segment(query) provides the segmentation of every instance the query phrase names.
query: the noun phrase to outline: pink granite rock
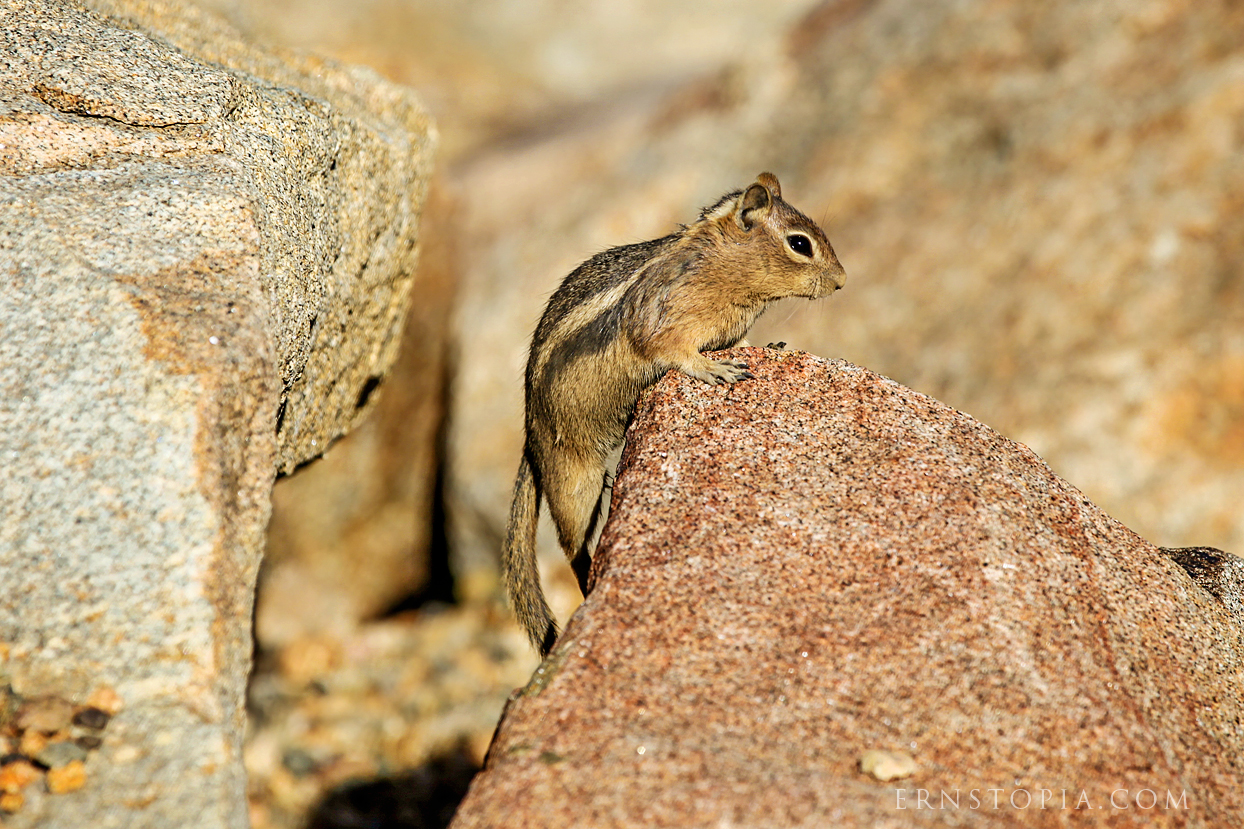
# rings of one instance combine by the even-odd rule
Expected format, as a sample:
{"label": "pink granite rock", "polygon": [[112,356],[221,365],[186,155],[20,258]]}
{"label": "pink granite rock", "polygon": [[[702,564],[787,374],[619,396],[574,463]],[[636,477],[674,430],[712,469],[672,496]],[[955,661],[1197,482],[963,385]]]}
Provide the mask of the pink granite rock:
{"label": "pink granite rock", "polygon": [[[939,402],[848,363],[746,348],[756,379],[723,389],[671,374],[642,401],[631,431],[594,570],[595,586],[545,664],[513,700],[498,729],[488,764],[459,810],[453,827],[710,826],[904,827],[911,826],[1241,826],[1244,818],[1244,631],[1220,601],[1154,547],[1095,507],[1026,448]],[[912,774],[885,782],[861,771],[861,759],[876,749],[915,763]]]}

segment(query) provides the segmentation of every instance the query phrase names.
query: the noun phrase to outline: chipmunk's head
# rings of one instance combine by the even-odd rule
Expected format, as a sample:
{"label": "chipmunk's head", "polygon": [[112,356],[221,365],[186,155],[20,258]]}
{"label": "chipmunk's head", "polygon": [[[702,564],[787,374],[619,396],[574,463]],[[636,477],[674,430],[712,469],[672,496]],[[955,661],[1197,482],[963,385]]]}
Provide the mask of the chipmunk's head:
{"label": "chipmunk's head", "polygon": [[739,268],[759,283],[756,288],[774,298],[793,296],[821,298],[842,287],[845,281],[845,272],[823,230],[811,219],[782,199],[780,182],[773,174],[764,171],[747,189],[729,194],[702,213],[702,220],[716,224],[726,242],[740,247],[730,259],[740,258]]}

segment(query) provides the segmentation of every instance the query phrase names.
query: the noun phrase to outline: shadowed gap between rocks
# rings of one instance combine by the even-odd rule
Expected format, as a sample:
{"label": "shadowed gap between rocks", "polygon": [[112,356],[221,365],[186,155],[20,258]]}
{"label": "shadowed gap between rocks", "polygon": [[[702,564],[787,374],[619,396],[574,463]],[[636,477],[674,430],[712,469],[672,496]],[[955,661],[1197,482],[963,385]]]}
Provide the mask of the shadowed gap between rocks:
{"label": "shadowed gap between rocks", "polygon": [[442,415],[436,429],[435,444],[435,476],[429,515],[430,531],[427,554],[427,579],[420,588],[394,602],[375,618],[382,619],[435,604],[457,605],[456,584],[448,532],[448,512],[446,507],[447,467],[449,462],[448,439],[451,413],[453,409],[453,379],[456,368],[454,350],[450,347],[442,364],[440,391],[444,404]]}
{"label": "shadowed gap between rocks", "polygon": [[471,758],[464,746],[433,757],[418,768],[395,775],[347,783],[328,793],[311,811],[306,829],[441,829],[448,826],[479,767]]}

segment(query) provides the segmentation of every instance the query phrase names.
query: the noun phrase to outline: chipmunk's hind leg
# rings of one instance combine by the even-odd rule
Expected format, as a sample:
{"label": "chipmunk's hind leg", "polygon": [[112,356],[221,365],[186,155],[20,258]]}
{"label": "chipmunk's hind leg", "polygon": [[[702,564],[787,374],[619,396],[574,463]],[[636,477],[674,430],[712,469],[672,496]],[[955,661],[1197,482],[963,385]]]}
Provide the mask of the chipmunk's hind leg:
{"label": "chipmunk's hind leg", "polygon": [[582,593],[586,596],[591,563],[590,546],[601,512],[604,471],[601,463],[571,456],[560,456],[556,461],[548,476],[546,494],[561,546],[574,571]]}
{"label": "chipmunk's hind leg", "polygon": [[588,590],[588,584],[592,561],[588,546],[588,540],[586,539],[570,562],[572,569],[575,574],[582,595],[586,597]]}
{"label": "chipmunk's hind leg", "polygon": [[579,550],[571,561],[571,565],[579,584],[582,595],[586,598],[592,561],[590,548],[597,534],[601,518],[604,511],[604,505],[609,494],[610,483],[607,471],[602,476],[601,486]]}

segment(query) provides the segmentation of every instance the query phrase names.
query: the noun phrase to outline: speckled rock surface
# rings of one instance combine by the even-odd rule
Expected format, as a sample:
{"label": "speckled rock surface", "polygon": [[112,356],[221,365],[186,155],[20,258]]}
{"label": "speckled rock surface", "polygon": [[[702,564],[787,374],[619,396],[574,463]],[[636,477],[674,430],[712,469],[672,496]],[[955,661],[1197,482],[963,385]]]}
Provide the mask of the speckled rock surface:
{"label": "speckled rock surface", "polygon": [[[241,749],[253,589],[275,472],[313,457],[360,416],[360,391],[388,368],[409,299],[418,217],[434,140],[429,120],[409,94],[363,70],[258,51],[220,22],[184,5],[160,2],[47,3],[19,0],[0,9],[0,468],[0,682],[12,683],[11,699],[81,711],[106,698],[114,713],[102,734],[87,735],[86,758],[18,791],[22,800],[6,826],[242,827],[246,820]],[[65,729],[40,729],[6,709],[0,729],[0,754],[30,752],[74,737]]]}
{"label": "speckled rock surface", "polygon": [[1240,625],[1244,627],[1244,558],[1214,548],[1204,547],[1185,548],[1162,548],[1161,552],[1185,570],[1194,581],[1219,600],[1235,618]]}
{"label": "speckled rock surface", "polygon": [[[454,827],[664,826],[805,827],[1009,826],[1236,826],[1244,820],[1244,632],[1223,605],[1154,547],[1102,512],[1024,447],[936,401],[853,365],[798,354],[745,349],[756,380],[721,389],[671,374],[639,405],[594,571],[595,586],[550,657],[509,707],[482,773],[455,818]],[[860,761],[875,750],[889,752],[890,766],[866,776]],[[945,806],[940,793],[958,794],[959,807]]]}
{"label": "speckled rock surface", "polygon": [[257,599],[255,631],[260,648],[279,647],[304,634],[351,631],[363,620],[374,618],[408,596],[424,589],[435,575],[428,551],[439,543],[438,473],[442,450],[442,433],[450,381],[450,313],[455,296],[457,268],[456,252],[448,226],[455,212],[453,195],[433,184],[422,220],[416,295],[408,314],[400,351],[370,416],[312,465],[276,482],[266,551]]}

